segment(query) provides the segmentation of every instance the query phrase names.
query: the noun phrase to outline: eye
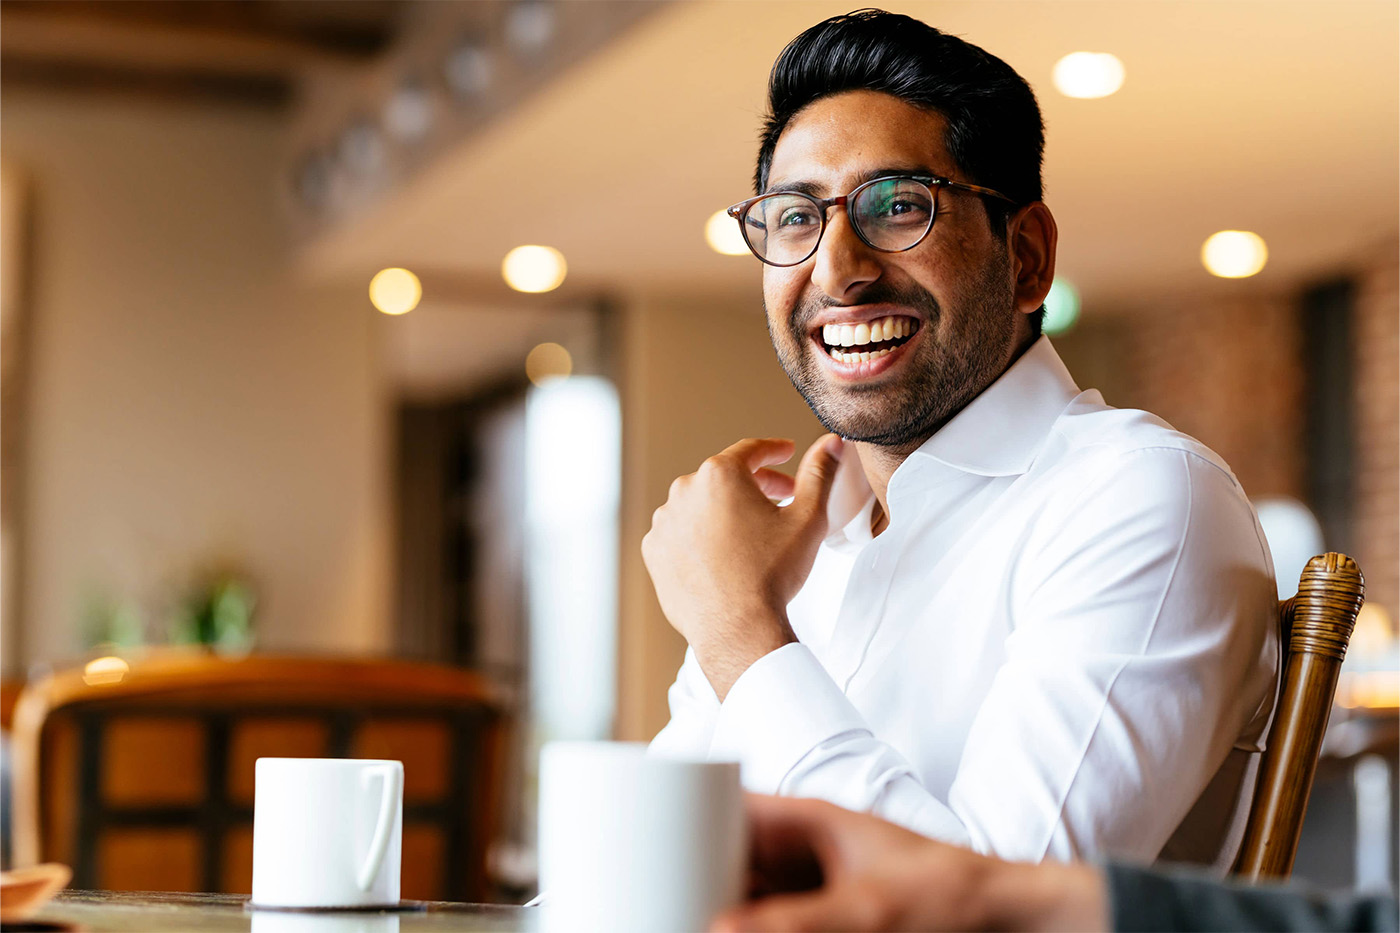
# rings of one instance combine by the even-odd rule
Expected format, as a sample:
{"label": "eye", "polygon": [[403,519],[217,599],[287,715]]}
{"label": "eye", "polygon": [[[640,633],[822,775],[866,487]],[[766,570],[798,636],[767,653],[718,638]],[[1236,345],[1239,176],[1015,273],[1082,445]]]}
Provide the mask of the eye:
{"label": "eye", "polygon": [[778,217],[777,225],[781,227],[802,226],[820,223],[817,213],[810,204],[791,205],[783,208]]}
{"label": "eye", "polygon": [[860,194],[858,209],[862,219],[872,223],[890,226],[919,225],[927,223],[934,206],[932,195],[925,186],[911,180],[894,179],[873,185]]}

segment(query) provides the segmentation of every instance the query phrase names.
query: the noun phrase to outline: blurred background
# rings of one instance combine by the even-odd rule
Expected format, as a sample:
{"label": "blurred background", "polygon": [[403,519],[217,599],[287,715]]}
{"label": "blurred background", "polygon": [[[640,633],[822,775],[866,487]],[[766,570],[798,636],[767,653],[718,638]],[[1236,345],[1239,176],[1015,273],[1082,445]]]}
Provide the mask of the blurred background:
{"label": "blurred background", "polygon": [[[195,2],[6,0],[0,8],[0,293],[3,297],[3,667],[7,713],[20,684],[75,665],[110,671],[171,644],[237,654],[362,655],[426,660],[479,672],[499,688],[513,725],[492,869],[503,897],[530,887],[534,748],[554,737],[648,739],[666,722],[665,693],[685,649],[658,609],[637,547],[671,480],[741,436],[816,437],[820,429],[775,362],[762,319],[759,266],[714,213],[749,195],[768,68],[788,39],[850,3],[240,0]],[[1034,86],[1046,117],[1046,198],[1061,227],[1050,331],[1080,385],[1100,388],[1111,405],[1149,409],[1224,455],[1262,512],[1288,596],[1306,557],[1328,548],[1354,555],[1366,575],[1368,599],[1346,666],[1334,722],[1395,720],[1400,547],[1397,253],[1400,248],[1400,15],[1394,2],[1007,2],[888,3],[1003,57]],[[1332,741],[1297,870],[1326,884],[1394,884],[1394,736],[1377,744],[1372,730]]]}

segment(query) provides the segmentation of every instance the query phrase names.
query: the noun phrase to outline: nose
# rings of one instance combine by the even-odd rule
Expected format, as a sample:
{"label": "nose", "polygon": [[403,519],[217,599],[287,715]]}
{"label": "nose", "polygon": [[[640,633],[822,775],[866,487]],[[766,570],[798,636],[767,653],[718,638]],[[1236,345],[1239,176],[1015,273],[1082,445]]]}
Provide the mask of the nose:
{"label": "nose", "polygon": [[814,258],[811,281],[831,298],[844,303],[882,274],[882,268],[874,251],[857,236],[849,220],[846,207],[834,208]]}

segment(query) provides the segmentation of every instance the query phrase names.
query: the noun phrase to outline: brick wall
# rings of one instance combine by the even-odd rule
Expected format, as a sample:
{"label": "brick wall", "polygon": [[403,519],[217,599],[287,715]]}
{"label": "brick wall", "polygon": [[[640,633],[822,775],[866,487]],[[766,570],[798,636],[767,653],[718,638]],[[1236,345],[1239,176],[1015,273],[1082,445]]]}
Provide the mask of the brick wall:
{"label": "brick wall", "polygon": [[1291,297],[1265,298],[1245,295],[1241,283],[1224,283],[1240,294],[1212,300],[1177,300],[1137,315],[1125,331],[1125,400],[1117,403],[1150,411],[1211,447],[1230,464],[1249,496],[1304,496],[1302,396],[1304,386],[1299,319]]}
{"label": "brick wall", "polygon": [[1376,252],[1358,280],[1358,296],[1355,323],[1355,427],[1357,438],[1354,487],[1353,534],[1355,556],[1367,579],[1368,600],[1385,608],[1393,619],[1400,619],[1400,265],[1397,261],[1397,244],[1392,242]]}

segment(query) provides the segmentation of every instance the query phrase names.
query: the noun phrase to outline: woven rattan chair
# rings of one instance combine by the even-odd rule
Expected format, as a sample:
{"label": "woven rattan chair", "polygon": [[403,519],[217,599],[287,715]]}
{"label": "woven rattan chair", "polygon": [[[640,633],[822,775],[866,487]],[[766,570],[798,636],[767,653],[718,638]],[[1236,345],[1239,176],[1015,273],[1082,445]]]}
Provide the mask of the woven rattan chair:
{"label": "woven rattan chair", "polygon": [[120,890],[160,890],[246,893],[250,890],[253,767],[256,757],[343,757],[399,759],[404,762],[403,896],[427,899],[480,900],[489,897],[485,859],[500,807],[505,723],[496,688],[475,673],[449,667],[378,659],[255,656],[229,660],[208,653],[180,651],[131,660],[127,670],[95,678],[80,669],[59,671],[24,689],[14,715],[15,862],[62,861],[72,866],[74,887]]}
{"label": "woven rattan chair", "polygon": [[1364,579],[1356,563],[1346,555],[1331,552],[1312,558],[1302,572],[1297,595],[1280,604],[1281,640],[1285,654],[1280,693],[1262,762],[1254,799],[1234,874],[1245,879],[1286,878],[1291,872],[1322,743],[1335,695],[1339,672],[1364,594]]}

